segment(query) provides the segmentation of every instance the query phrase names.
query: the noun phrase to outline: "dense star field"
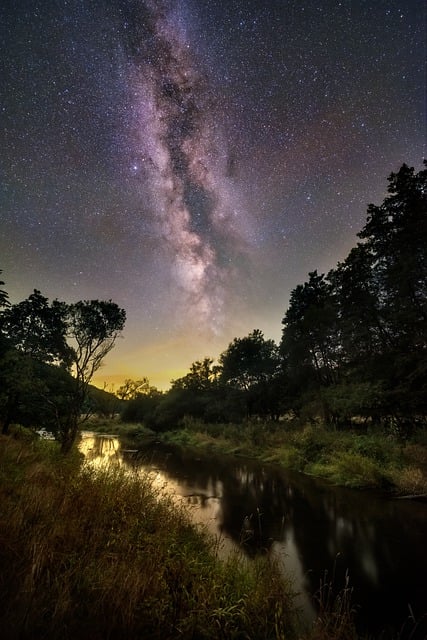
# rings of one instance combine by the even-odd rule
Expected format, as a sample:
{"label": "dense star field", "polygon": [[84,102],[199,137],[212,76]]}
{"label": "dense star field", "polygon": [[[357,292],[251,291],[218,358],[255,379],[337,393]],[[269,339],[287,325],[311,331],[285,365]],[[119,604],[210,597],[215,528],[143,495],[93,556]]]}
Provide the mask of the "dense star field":
{"label": "dense star field", "polygon": [[154,386],[167,387],[170,380],[184,374],[193,360],[209,355],[215,357],[235,338],[259,327],[267,337],[278,339],[291,290],[314,269],[325,273],[347,255],[366,219],[367,203],[383,201],[388,175],[404,162],[419,170],[426,152],[425,115],[426,4],[417,0],[267,0],[3,0],[0,7],[1,210],[0,265],[12,303],[27,297],[35,287],[48,297],[72,301],[90,298],[112,299],[128,311],[124,335],[98,375],[98,384],[147,375]]}

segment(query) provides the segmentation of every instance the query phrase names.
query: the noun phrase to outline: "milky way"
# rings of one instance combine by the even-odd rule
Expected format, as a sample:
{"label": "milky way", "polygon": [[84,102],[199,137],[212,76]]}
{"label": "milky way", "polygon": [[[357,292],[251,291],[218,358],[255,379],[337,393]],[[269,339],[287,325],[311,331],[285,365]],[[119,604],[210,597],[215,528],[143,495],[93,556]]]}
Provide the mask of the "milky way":
{"label": "milky way", "polygon": [[183,375],[194,360],[207,356],[216,357],[233,338],[258,328],[277,341],[291,290],[306,279],[308,271],[326,272],[347,255],[365,221],[367,205],[383,201],[388,175],[404,162],[419,169],[425,154],[426,86],[424,69],[426,4],[413,0],[401,3],[396,0],[309,0],[80,0],[3,0],[0,4],[0,109],[1,119],[0,268],[13,302],[22,299],[36,287],[49,297],[64,299],[111,298],[126,309],[128,319],[123,339],[112,352],[98,382],[148,375],[153,383],[166,387],[171,379]]}
{"label": "milky way", "polygon": [[217,333],[222,328],[226,286],[232,274],[230,251],[235,252],[238,245],[244,246],[244,235],[235,222],[239,214],[236,192],[231,180],[227,179],[228,151],[221,128],[215,121],[215,105],[205,78],[195,69],[185,32],[176,28],[172,11],[163,5],[160,12],[157,3],[146,4],[145,27],[150,29],[143,39],[134,24],[129,28],[137,31],[128,40],[149,43],[143,56],[140,47],[129,47],[133,63],[130,80],[132,88],[136,115],[135,128],[135,171],[140,171],[141,179],[145,181],[145,193],[151,198],[151,208],[155,216],[154,224],[159,238],[164,239],[170,251],[171,274],[182,294],[178,315],[183,322],[206,327]]}

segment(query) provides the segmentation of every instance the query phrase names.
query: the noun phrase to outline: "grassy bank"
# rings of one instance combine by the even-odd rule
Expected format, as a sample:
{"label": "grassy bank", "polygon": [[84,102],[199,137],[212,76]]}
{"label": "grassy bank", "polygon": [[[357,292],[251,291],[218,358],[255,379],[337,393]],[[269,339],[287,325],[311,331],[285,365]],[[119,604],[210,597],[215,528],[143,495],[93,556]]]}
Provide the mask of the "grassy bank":
{"label": "grassy bank", "polygon": [[314,426],[296,427],[289,424],[256,422],[243,425],[207,425],[188,419],[180,430],[162,434],[162,439],[172,444],[206,450],[221,454],[241,455],[279,464],[287,468],[326,479],[336,484],[349,487],[382,489],[402,495],[427,495],[427,432],[419,432],[405,442],[380,431],[363,434],[353,431],[340,431],[330,430],[318,425]]}
{"label": "grassy bank", "polygon": [[66,459],[60,456],[55,443],[19,437],[0,438],[0,566],[0,626],[3,638],[85,639],[128,638],[260,638],[344,640],[354,638],[350,604],[343,611],[332,604],[309,632],[300,633],[290,585],[285,582],[277,567],[266,558],[247,566],[239,554],[221,562],[217,556],[217,542],[190,523],[189,515],[156,489],[148,476],[132,476],[119,469],[95,469],[82,465],[77,453]]}

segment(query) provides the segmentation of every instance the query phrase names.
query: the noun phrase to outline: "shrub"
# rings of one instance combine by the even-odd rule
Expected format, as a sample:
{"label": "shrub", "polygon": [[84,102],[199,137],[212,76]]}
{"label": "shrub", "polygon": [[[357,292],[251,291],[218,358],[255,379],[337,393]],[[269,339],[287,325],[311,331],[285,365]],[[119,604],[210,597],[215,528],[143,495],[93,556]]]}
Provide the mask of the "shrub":
{"label": "shrub", "polygon": [[415,494],[427,494],[427,478],[420,468],[412,466],[397,470],[393,474],[393,480],[399,492],[412,495]]}
{"label": "shrub", "polygon": [[[362,488],[375,487],[381,486],[388,483],[388,479],[375,462],[364,456],[350,452],[342,452],[335,456],[333,461],[325,468],[325,472],[319,474],[327,477],[337,484],[345,486]],[[316,471],[321,472],[319,468]]]}

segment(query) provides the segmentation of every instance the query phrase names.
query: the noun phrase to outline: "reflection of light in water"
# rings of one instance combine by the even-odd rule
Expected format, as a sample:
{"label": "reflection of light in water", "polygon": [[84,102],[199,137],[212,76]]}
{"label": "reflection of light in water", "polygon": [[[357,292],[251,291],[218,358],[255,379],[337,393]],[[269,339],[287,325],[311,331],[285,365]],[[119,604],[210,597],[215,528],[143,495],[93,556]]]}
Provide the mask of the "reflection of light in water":
{"label": "reflection of light in water", "polygon": [[378,585],[378,569],[377,564],[373,555],[369,548],[365,547],[361,555],[361,560],[362,566],[367,577],[369,577],[371,581],[374,585]]}
{"label": "reflection of light in water", "polygon": [[82,436],[79,445],[79,450],[85,457],[85,461],[93,466],[103,466],[112,462],[119,465],[121,462],[121,456],[119,455],[120,445],[119,439],[114,436],[102,435],[98,435],[88,432],[82,432]]}
{"label": "reflection of light in water", "polygon": [[342,537],[343,535],[347,535],[352,536],[353,534],[353,523],[349,520],[345,519],[341,516],[336,517],[336,529],[337,535],[338,537]]}
{"label": "reflection of light in water", "polygon": [[188,509],[195,524],[203,526],[212,535],[217,539],[218,545],[218,553],[220,557],[225,557],[237,549],[231,538],[222,534],[218,536],[218,523],[221,519],[221,500],[223,493],[222,482],[218,481],[214,482],[211,479],[206,493],[201,493],[199,488],[187,483],[184,488],[180,483],[173,480],[160,470],[151,468],[149,465],[141,465],[137,473],[144,475],[148,475],[151,479],[154,488],[172,499],[177,505],[184,505]]}
{"label": "reflection of light in water", "polygon": [[286,529],[284,541],[279,542],[275,541],[272,546],[271,552],[276,560],[277,559],[285,575],[290,577],[293,583],[293,587],[296,593],[295,600],[295,605],[301,609],[303,622],[309,626],[316,618],[316,612],[312,601],[307,592],[308,585],[299,556],[299,552],[295,539],[293,526],[289,524]]}
{"label": "reflection of light in water", "polygon": [[184,505],[188,510],[194,523],[203,527],[217,540],[217,551],[220,557],[226,557],[237,549],[232,539],[218,533],[218,522],[221,518],[221,499],[223,495],[223,486],[221,481],[210,480],[206,493],[201,493],[198,487],[188,483],[184,486],[168,477],[168,475],[153,465],[140,463],[136,466],[124,458],[119,439],[113,436],[102,436],[83,431],[79,449],[84,455],[87,463],[94,466],[119,465],[128,470],[132,475],[136,475],[144,479],[148,478],[153,488],[159,495],[170,499],[176,504],[180,506]]}

